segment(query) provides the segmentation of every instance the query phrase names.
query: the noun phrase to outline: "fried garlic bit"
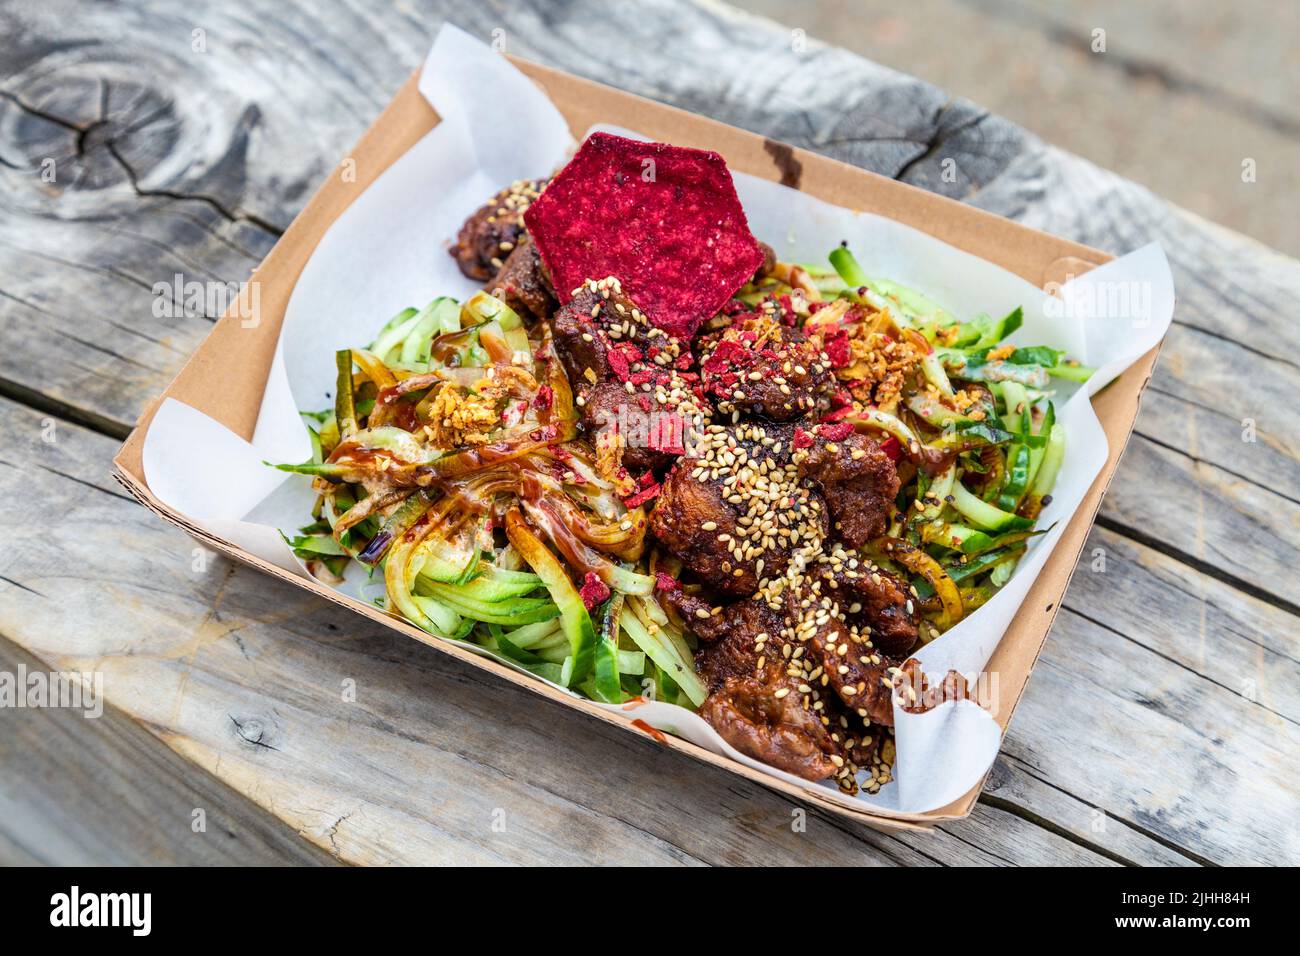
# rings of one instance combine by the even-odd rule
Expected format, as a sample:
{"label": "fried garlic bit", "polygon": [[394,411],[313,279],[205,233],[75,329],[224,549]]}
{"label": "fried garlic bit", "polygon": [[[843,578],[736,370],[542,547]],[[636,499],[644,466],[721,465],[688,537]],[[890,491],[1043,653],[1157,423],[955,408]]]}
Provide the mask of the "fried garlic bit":
{"label": "fried garlic bit", "polygon": [[[842,356],[835,363],[835,376],[858,402],[892,413],[896,412],[908,376],[923,356],[922,351],[898,327],[887,309],[875,311],[863,305],[838,300],[815,314],[805,326],[805,330],[816,344],[834,356]],[[842,343],[838,351],[832,344],[833,337]]]}
{"label": "fried garlic bit", "polygon": [[431,444],[444,448],[454,448],[487,443],[491,432],[501,423],[498,405],[501,389],[493,379],[483,378],[471,390],[450,383],[443,383],[429,407],[425,432]]}

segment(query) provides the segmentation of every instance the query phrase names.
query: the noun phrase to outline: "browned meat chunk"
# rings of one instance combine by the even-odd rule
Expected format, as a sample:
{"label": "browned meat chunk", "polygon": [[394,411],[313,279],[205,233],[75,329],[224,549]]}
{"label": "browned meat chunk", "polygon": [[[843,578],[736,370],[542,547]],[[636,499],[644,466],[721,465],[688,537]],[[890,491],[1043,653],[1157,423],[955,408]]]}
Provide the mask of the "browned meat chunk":
{"label": "browned meat chunk", "polygon": [[841,700],[837,694],[821,691],[819,701],[822,705],[819,714],[828,718],[824,723],[830,731],[835,742],[841,746],[841,753],[857,768],[870,768],[879,761],[881,745],[892,737],[892,728],[882,725],[873,725],[867,720],[859,716]]}
{"label": "browned meat chunk", "polygon": [[900,704],[906,712],[914,714],[925,713],[945,703],[969,699],[979,703],[978,695],[961,673],[951,669],[937,685],[929,681],[917,659],[912,658],[904,662],[895,677],[895,684],[899,691]]}
{"label": "browned meat chunk", "polygon": [[[622,464],[632,473],[642,473],[648,470],[659,471],[669,466],[675,457],[672,453],[651,447],[651,427],[657,424],[652,418],[650,412],[638,398],[628,394],[622,385],[612,381],[578,389],[583,396],[582,424],[585,431],[592,436],[611,430],[618,432],[623,438]],[[664,445],[662,433],[656,440],[656,444]]]}
{"label": "browned meat chunk", "polygon": [[872,648],[864,637],[832,616],[827,622],[814,628],[808,640],[810,667],[814,669],[819,663],[829,685],[849,709],[862,719],[874,724],[893,726],[892,694],[884,680],[889,677],[889,668],[897,666],[900,661],[884,656]]}
{"label": "browned meat chunk", "polygon": [[668,610],[674,613],[701,642],[712,642],[721,639],[729,631],[725,619],[719,614],[712,614],[713,605],[698,594],[689,591],[679,586],[671,590],[660,593],[660,603]]}
{"label": "browned meat chunk", "polygon": [[817,601],[863,636],[877,652],[892,657],[904,657],[918,641],[921,615],[906,583],[869,561],[837,545],[818,558],[818,568],[808,576],[810,600]]}
{"label": "browned meat chunk", "polygon": [[811,446],[797,454],[795,459],[801,473],[816,482],[826,500],[832,521],[833,534],[855,549],[886,532],[889,522],[891,508],[900,486],[894,462],[875,440],[855,433],[836,441],[828,441],[815,431]]}
{"label": "browned meat chunk", "polygon": [[711,691],[719,689],[726,679],[734,677],[755,677],[759,672],[758,661],[780,661],[788,627],[784,614],[769,607],[767,603],[755,600],[741,600],[725,606],[715,614],[703,601],[692,605],[684,616],[688,625],[703,643],[695,658],[697,671]]}
{"label": "browned meat chunk", "polygon": [[[800,678],[809,684],[818,681],[831,688],[851,713],[873,724],[893,726],[892,692],[886,681],[901,661],[901,656],[917,639],[916,621],[899,581],[838,547],[818,559],[818,567],[805,576],[801,587],[791,602],[791,616],[795,624],[793,639],[808,650],[801,660],[804,670]],[[882,646],[878,624],[892,628]]]}
{"label": "browned meat chunk", "polygon": [[705,605],[693,607],[689,623],[698,636],[707,641],[696,654],[696,668],[710,692],[699,713],[729,743],[741,752],[808,779],[824,779],[838,770],[832,754],[844,763],[827,721],[823,722],[800,690],[800,681],[787,672],[788,660],[783,653],[789,628],[786,615],[757,600],[738,600],[715,613]]}
{"label": "browned meat chunk", "polygon": [[852,687],[847,686],[839,692],[842,700],[860,717],[874,725],[892,727],[894,723],[893,713],[892,692],[890,685],[890,668],[897,666],[898,661],[882,657],[881,663],[870,665],[860,677],[858,684]]}
{"label": "browned meat chunk", "polygon": [[607,302],[597,291],[585,286],[551,318],[551,332],[555,337],[555,348],[576,394],[587,386],[615,380],[614,371],[608,357],[612,345],[602,318]]}
{"label": "browned meat chunk", "polygon": [[885,742],[892,739],[890,728],[882,726],[871,726],[854,716],[854,723],[851,729],[847,727],[840,732],[843,750],[847,758],[858,768],[869,768],[880,760],[881,752]]}
{"label": "browned meat chunk", "polygon": [[836,774],[845,763],[839,746],[817,716],[802,705],[800,694],[792,690],[777,666],[773,665],[765,669],[761,679],[753,677],[727,678],[719,689],[703,702],[699,713],[727,742],[744,754],[805,779],[820,780]]}
{"label": "browned meat chunk", "polygon": [[[793,607],[784,601],[741,600],[715,609],[699,597],[675,591],[667,599],[701,641],[695,667],[711,692],[700,712],[726,740],[742,752],[814,780],[835,775],[844,789],[853,790],[853,776],[859,768],[879,768],[879,749],[887,735],[884,728],[870,728],[857,711],[869,705],[871,714],[892,724],[892,711],[886,689],[883,705],[847,686],[850,678],[839,671],[840,663],[850,652],[848,646],[841,655],[838,647],[860,639],[852,629],[828,614],[819,622],[818,608],[803,604]],[[864,680],[878,684],[876,672],[859,668]]]}
{"label": "browned meat chunk", "polygon": [[689,366],[692,356],[678,341],[654,328],[612,280],[590,280],[575,292],[571,301],[554,313],[551,321],[555,344],[583,414],[584,428],[595,436],[616,431],[622,442],[622,464],[632,472],[662,471],[684,451],[687,423],[695,418],[698,410],[681,366]]}
{"label": "browned meat chunk", "polygon": [[[729,549],[736,537],[736,513],[724,499],[719,482],[703,480],[692,472],[699,464],[693,459],[686,459],[675,466],[666,479],[651,517],[651,532],[665,549],[678,558],[703,581],[715,586],[725,593],[744,594],[757,590],[758,580],[754,564],[736,560]],[[737,568],[743,573],[738,578],[732,574]]]}
{"label": "browned meat chunk", "polygon": [[697,344],[704,389],[720,412],[729,414],[735,411],[781,422],[790,421],[804,416],[825,396],[833,383],[829,361],[800,331],[763,313],[747,313],[735,317],[725,330],[702,337]]}
{"label": "browned meat chunk", "polygon": [[460,230],[457,241],[450,251],[464,276],[477,281],[488,282],[500,272],[506,258],[526,235],[522,214],[539,194],[544,180],[522,180],[514,183],[499,192],[469,217]]}
{"label": "browned meat chunk", "polygon": [[780,577],[789,565],[792,552],[799,547],[818,546],[829,525],[822,501],[800,479],[789,458],[792,428],[742,424],[730,427],[710,426],[666,479],[651,520],[651,530],[662,545],[713,590],[732,595],[752,595],[764,580]]}
{"label": "browned meat chunk", "polygon": [[502,269],[490,283],[488,291],[505,301],[511,308],[526,319],[541,320],[549,316],[557,305],[537,247],[525,237],[505,259]]}
{"label": "browned meat chunk", "polygon": [[846,621],[869,637],[873,647],[882,654],[894,657],[903,657],[914,647],[919,635],[919,611],[904,582],[889,572],[864,562],[844,552],[834,552],[821,568],[824,585],[818,590],[835,602]]}

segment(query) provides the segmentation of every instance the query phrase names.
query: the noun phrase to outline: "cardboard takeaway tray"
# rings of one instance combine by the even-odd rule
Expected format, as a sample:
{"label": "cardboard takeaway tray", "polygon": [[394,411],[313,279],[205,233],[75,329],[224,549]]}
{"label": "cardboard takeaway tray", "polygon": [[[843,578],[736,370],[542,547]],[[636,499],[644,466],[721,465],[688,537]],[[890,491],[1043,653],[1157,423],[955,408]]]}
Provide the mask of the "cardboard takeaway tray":
{"label": "cardboard takeaway tray", "polygon": [[[440,121],[417,88],[418,75],[411,76],[349,155],[355,162],[355,180],[332,173],[253,274],[260,287],[260,323],[246,328],[232,306],[162,394],[148,407],[113,461],[118,479],[148,508],[218,551],[400,631],[462,661],[559,703],[641,734],[631,717],[613,714],[449,642],[440,641],[409,624],[304,577],[295,576],[197,528],[150,493],[141,462],[144,437],[158,405],[167,397],[194,407],[247,440],[251,438],[287,304],[302,269],[329,226],[379,174]],[[789,185],[834,204],[893,218],[997,265],[1040,287],[1080,274],[1111,259],[1109,255],[871,173],[686,112],[512,57],[512,62],[545,90],[567,121],[576,139],[597,123],[614,123],[664,142],[715,150],[736,170]],[[1109,457],[990,660],[987,671],[998,674],[1000,693],[993,716],[1005,731],[1047,636],[1107,485],[1111,480],[1138,412],[1140,397],[1157,357],[1153,348],[1094,398],[1093,405],[1109,443]],[[920,829],[970,814],[983,783],[945,807],[923,813],[893,813],[868,807],[852,808],[710,752],[687,741],[655,733],[662,744],[801,800],[882,829]]]}

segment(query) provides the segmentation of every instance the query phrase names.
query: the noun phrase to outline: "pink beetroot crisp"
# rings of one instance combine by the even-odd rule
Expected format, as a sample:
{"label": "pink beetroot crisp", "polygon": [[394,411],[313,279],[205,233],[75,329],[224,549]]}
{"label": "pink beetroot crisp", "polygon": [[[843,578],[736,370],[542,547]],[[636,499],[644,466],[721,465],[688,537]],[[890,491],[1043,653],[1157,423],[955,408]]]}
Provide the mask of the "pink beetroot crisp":
{"label": "pink beetroot crisp", "polygon": [[755,272],[765,257],[750,231],[726,164],[718,153],[657,143],[646,143],[604,133],[593,133],[526,211],[524,221],[551,277],[561,303],[567,303],[584,280],[616,276],[624,292],[654,324],[672,334],[689,339],[701,322],[713,315]]}

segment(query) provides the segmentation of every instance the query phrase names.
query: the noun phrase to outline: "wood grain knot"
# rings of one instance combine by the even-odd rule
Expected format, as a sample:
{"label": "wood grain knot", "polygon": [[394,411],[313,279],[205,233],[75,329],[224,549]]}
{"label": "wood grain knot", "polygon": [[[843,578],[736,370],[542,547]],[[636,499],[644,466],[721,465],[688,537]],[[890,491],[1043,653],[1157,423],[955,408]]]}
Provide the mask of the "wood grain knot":
{"label": "wood grain knot", "polygon": [[237,205],[245,184],[245,162],[250,136],[261,116],[257,107],[204,80],[205,58],[182,45],[167,54],[149,51],[150,81],[141,81],[139,61],[129,65],[114,58],[120,55],[97,43],[73,48],[28,49],[0,95],[0,188],[9,200],[26,212],[67,219],[117,215],[144,197],[204,200],[222,211]]}

